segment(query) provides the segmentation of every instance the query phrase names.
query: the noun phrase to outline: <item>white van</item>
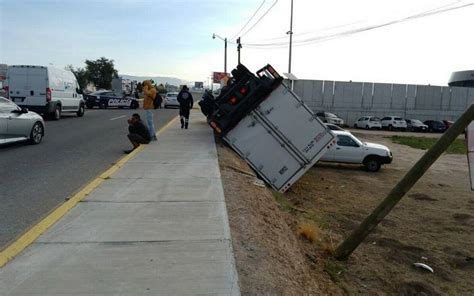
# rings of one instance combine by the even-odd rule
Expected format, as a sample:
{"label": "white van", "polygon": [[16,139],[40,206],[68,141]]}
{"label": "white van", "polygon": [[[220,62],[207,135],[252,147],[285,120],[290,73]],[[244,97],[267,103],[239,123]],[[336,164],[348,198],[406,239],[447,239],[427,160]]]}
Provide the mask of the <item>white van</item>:
{"label": "white van", "polygon": [[62,70],[50,67],[25,65],[13,65],[8,67],[7,76],[7,84],[8,98],[20,106],[41,114],[50,116],[54,119],[58,120],[63,112],[74,112],[80,117],[84,116],[85,106],[82,95],[77,92],[79,87],[74,74],[70,71]]}

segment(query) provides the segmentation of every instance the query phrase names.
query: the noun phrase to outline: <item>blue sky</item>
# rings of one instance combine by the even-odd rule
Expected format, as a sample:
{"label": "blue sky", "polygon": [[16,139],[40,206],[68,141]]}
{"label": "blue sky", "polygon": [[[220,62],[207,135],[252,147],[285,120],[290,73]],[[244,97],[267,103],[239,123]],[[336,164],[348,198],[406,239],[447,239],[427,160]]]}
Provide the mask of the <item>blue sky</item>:
{"label": "blue sky", "polygon": [[[243,36],[242,62],[254,71],[268,63],[272,64],[279,72],[288,72],[288,40],[290,0],[190,0],[186,1],[78,0],[49,1],[37,0],[0,0],[0,63],[19,64],[53,65],[60,68],[71,63],[74,67],[84,66],[85,59],[96,59],[103,56],[114,60],[120,73],[145,76],[164,75],[173,76],[192,81],[207,81],[212,71],[223,71],[224,41],[210,38],[214,32],[235,42],[235,35],[263,2],[262,8],[250,23],[251,25],[270,8],[269,13],[247,34]],[[301,42],[308,38],[320,38],[385,23],[425,11],[473,3],[474,0],[405,0],[391,1],[369,0],[337,0],[331,1],[295,0],[294,19],[295,46],[293,50],[292,71],[298,78],[430,84],[446,85],[451,71],[474,69],[472,54],[474,40],[469,37],[474,11],[473,6],[399,23],[373,30],[306,44]],[[237,60],[235,44],[228,42],[228,71],[235,67]],[[283,42],[284,46],[256,48],[249,44],[269,44]]]}
{"label": "blue sky", "polygon": [[[103,56],[114,59],[119,70],[136,74],[174,74],[182,72],[173,70],[178,66],[185,67],[184,61],[190,62],[201,53],[215,48],[216,44],[211,38],[212,32],[222,24],[239,21],[238,9],[222,9],[221,1],[115,1],[111,0],[93,1],[53,1],[1,0],[0,4],[1,14],[1,62],[12,64],[52,64],[59,67],[68,64],[81,67],[85,59],[94,59]],[[227,1],[229,6],[244,8],[245,1]]]}

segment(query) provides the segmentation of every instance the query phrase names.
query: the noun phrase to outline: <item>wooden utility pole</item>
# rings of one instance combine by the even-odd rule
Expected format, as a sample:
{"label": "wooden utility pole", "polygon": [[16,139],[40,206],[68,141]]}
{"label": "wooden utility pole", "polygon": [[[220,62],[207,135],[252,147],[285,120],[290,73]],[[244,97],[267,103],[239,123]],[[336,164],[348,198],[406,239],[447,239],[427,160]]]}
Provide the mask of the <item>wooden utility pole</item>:
{"label": "wooden utility pole", "polygon": [[237,45],[238,57],[238,62],[239,66],[241,64],[240,60],[241,48],[242,48],[241,41],[241,37],[240,37],[235,41],[237,41]]}
{"label": "wooden utility pole", "polygon": [[401,199],[424,174],[429,168],[451,144],[466,128],[474,119],[474,105],[473,103],[461,116],[440,138],[423,156],[399,182],[391,191],[388,195],[379,205],[359,226],[350,236],[339,245],[335,252],[335,257],[339,260],[346,260],[359,245],[372,231],[390,212]]}

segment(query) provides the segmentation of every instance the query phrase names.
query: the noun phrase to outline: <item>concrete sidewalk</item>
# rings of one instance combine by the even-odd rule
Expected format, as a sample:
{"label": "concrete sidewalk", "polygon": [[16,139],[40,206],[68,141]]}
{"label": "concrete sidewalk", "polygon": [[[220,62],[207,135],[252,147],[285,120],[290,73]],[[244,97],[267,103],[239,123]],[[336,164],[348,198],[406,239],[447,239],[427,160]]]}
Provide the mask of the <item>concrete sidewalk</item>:
{"label": "concrete sidewalk", "polygon": [[79,204],[28,248],[0,270],[0,295],[212,295],[240,295],[233,255],[225,203],[213,134],[200,113],[192,112],[189,130],[181,130],[177,120],[159,136],[158,141],[149,145]]}

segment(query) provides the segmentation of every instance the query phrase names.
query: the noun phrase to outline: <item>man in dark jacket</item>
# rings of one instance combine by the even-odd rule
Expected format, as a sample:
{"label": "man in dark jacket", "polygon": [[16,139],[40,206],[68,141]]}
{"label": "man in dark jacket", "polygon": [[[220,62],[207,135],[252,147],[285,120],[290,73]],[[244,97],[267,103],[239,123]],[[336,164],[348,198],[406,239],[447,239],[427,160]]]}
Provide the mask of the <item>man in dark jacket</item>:
{"label": "man in dark jacket", "polygon": [[190,94],[186,85],[184,85],[181,90],[177,97],[177,99],[180,105],[180,110],[179,114],[181,118],[181,128],[183,128],[188,129],[190,110],[192,109],[193,105],[193,98],[191,94]]}
{"label": "man in dark jacket", "polygon": [[141,144],[148,144],[151,140],[149,131],[147,127],[143,124],[139,115],[139,114],[135,113],[128,120],[129,128],[128,126],[129,132],[128,137],[133,146],[133,149],[127,150],[124,151],[124,153],[128,154],[138,147]]}

